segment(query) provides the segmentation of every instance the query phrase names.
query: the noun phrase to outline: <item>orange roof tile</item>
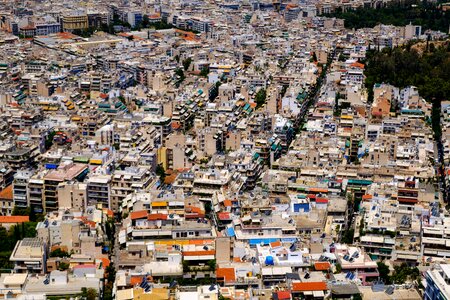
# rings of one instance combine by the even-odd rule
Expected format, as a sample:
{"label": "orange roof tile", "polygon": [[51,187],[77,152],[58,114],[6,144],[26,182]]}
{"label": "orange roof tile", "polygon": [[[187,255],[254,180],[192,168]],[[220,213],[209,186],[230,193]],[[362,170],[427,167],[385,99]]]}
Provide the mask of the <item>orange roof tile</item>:
{"label": "orange roof tile", "polygon": [[148,214],[147,210],[143,210],[139,211],[131,212],[130,215],[131,220],[140,219],[146,218]]}
{"label": "orange roof tile", "polygon": [[216,273],[216,277],[219,278],[224,278],[225,282],[231,282],[235,281],[235,269],[233,268],[217,268]]}
{"label": "orange roof tile", "polygon": [[12,185],[10,185],[4,188],[4,189],[0,191],[0,199],[11,200],[13,200],[13,192]]}
{"label": "orange roof tile", "polygon": [[322,291],[327,290],[327,286],[325,282],[295,282],[293,283],[292,284],[292,291],[300,292],[309,291]]}
{"label": "orange roof tile", "polygon": [[151,221],[160,220],[165,220],[167,219],[167,215],[166,214],[156,213],[154,214],[149,214],[147,219]]}
{"label": "orange roof tile", "polygon": [[275,241],[277,242],[271,242],[270,245],[271,248],[274,248],[282,246],[281,242],[279,241]]}
{"label": "orange roof tile", "polygon": [[277,294],[278,300],[284,300],[291,299],[291,292],[289,291],[278,291]]}
{"label": "orange roof tile", "polygon": [[187,251],[183,252],[183,255],[186,256],[196,256],[211,255],[215,255],[216,251],[214,250],[203,250],[199,251]]}
{"label": "orange roof tile", "polygon": [[216,215],[218,215],[218,219],[221,220],[230,220],[230,213],[228,212],[220,212]]}
{"label": "orange roof tile", "polygon": [[352,62],[351,66],[354,67],[362,69],[364,69],[365,65],[361,63],[357,62],[353,63]]}
{"label": "orange roof tile", "polygon": [[104,257],[100,258],[102,262],[102,268],[105,269],[110,265],[110,260],[107,258]]}
{"label": "orange roof tile", "polygon": [[29,222],[29,216],[0,216],[0,223],[20,223]]}
{"label": "orange roof tile", "polygon": [[232,205],[232,201],[228,199],[227,199],[223,201],[224,206],[227,207],[231,207]]}
{"label": "orange roof tile", "polygon": [[330,269],[330,263],[328,262],[315,262],[314,264],[315,270],[320,271],[325,271],[329,269]]}
{"label": "orange roof tile", "polygon": [[369,200],[373,198],[373,196],[369,194],[366,194],[362,196],[362,199],[365,200]]}
{"label": "orange roof tile", "polygon": [[133,286],[140,284],[142,281],[143,276],[132,276],[130,279],[130,284]]}
{"label": "orange roof tile", "polygon": [[189,244],[194,245],[201,245],[210,244],[214,243],[214,240],[189,240]]}

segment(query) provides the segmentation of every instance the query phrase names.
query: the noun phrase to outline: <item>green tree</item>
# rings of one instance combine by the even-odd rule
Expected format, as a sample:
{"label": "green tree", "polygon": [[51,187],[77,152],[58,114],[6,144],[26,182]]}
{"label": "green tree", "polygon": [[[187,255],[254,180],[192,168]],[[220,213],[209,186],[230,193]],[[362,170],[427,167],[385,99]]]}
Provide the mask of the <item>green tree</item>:
{"label": "green tree", "polygon": [[156,171],[155,172],[160,178],[160,182],[163,183],[165,179],[166,175],[165,171],[162,165],[158,164],[156,167]]}
{"label": "green tree", "polygon": [[64,262],[60,262],[58,268],[58,270],[63,271],[68,270],[70,265],[69,264],[69,263]]}
{"label": "green tree", "polygon": [[69,254],[69,253],[59,248],[56,249],[50,252],[50,257],[58,257],[62,258],[71,256]]}
{"label": "green tree", "polygon": [[259,108],[265,104],[266,100],[266,95],[267,97],[266,90],[267,89],[263,89],[263,88],[259,90],[255,96],[256,109],[257,108]]}
{"label": "green tree", "polygon": [[201,69],[200,76],[205,77],[207,77],[209,73],[209,67],[205,67]]}
{"label": "green tree", "polygon": [[188,58],[187,58],[184,60],[182,62],[183,67],[186,72],[189,68],[191,64],[192,60],[189,56]]}
{"label": "green tree", "polygon": [[86,300],[96,300],[98,296],[98,294],[97,290],[96,290],[92,288],[88,288],[86,292]]}
{"label": "green tree", "polygon": [[394,266],[394,271],[391,278],[392,282],[396,284],[402,284],[409,280],[413,281],[419,279],[420,277],[420,272],[418,268],[416,267],[412,268],[410,267],[405,263],[404,263],[399,266]]}
{"label": "green tree", "polygon": [[45,147],[47,150],[50,149],[53,144],[53,140],[56,134],[56,132],[52,130],[52,131],[49,132],[45,141]]}
{"label": "green tree", "polygon": [[149,16],[148,15],[144,15],[143,17],[142,26],[144,28],[148,28],[150,24]]}
{"label": "green tree", "polygon": [[207,263],[210,269],[210,270],[215,271],[216,269],[216,260],[214,259],[210,260],[207,262]]}
{"label": "green tree", "polygon": [[29,207],[25,208],[20,208],[22,207],[15,206],[12,213],[13,216],[29,216],[30,214],[30,209]]}
{"label": "green tree", "polygon": [[354,229],[352,228],[345,231],[342,237],[341,242],[347,244],[351,244],[353,243],[354,235]]}
{"label": "green tree", "polygon": [[380,275],[380,279],[382,279],[383,280],[385,284],[391,284],[392,282],[390,275],[389,277],[390,271],[390,270],[388,266],[385,263],[381,262],[377,262],[378,270],[378,271]]}
{"label": "green tree", "polygon": [[344,20],[345,27],[352,29],[353,28],[357,29],[366,27],[371,28],[378,24],[382,24],[400,26],[404,26],[410,23],[422,26],[422,30],[430,29],[435,30],[439,30],[443,32],[448,32],[450,21],[449,12],[441,10],[438,2],[434,3],[430,1],[406,0],[392,2],[384,7],[370,8],[363,7],[353,10],[347,10],[344,12],[340,9],[330,14],[325,14],[325,16],[338,18]]}

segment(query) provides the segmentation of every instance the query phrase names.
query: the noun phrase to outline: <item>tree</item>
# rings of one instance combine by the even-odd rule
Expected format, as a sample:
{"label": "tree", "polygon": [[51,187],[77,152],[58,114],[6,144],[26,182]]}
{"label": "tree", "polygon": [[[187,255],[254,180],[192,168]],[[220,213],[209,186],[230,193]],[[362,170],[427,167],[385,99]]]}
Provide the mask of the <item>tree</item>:
{"label": "tree", "polygon": [[190,65],[192,61],[193,60],[189,57],[184,60],[182,62],[183,67],[186,72],[188,70]]}
{"label": "tree", "polygon": [[262,88],[262,89],[259,90],[255,96],[256,108],[259,108],[265,104],[266,100],[266,90]]}
{"label": "tree", "polygon": [[345,27],[350,29],[371,28],[378,24],[382,24],[400,26],[404,26],[410,23],[422,26],[422,30],[432,29],[433,30],[439,30],[447,33],[450,23],[449,13],[440,9],[439,5],[430,1],[404,0],[392,2],[384,7],[370,8],[363,7],[352,10],[348,10],[344,12],[341,10],[337,10],[333,13],[324,15],[328,17],[335,17],[340,19],[344,19],[344,23]]}
{"label": "tree", "polygon": [[50,252],[50,257],[61,257],[59,258],[69,257],[69,253],[59,248],[56,249]]}
{"label": "tree", "polygon": [[211,271],[215,271],[216,269],[216,260],[214,259],[210,260],[207,262],[207,263]]}
{"label": "tree", "polygon": [[160,182],[163,183],[165,179],[166,176],[164,168],[163,169],[162,165],[158,164],[156,167],[156,171],[155,172],[160,178]]}
{"label": "tree", "polygon": [[351,244],[353,243],[354,235],[354,229],[351,228],[346,231],[342,237],[341,242],[347,244]]}
{"label": "tree", "polygon": [[142,26],[144,28],[148,28],[150,24],[150,21],[148,15],[144,15],[143,17]]}
{"label": "tree", "polygon": [[63,271],[67,270],[67,268],[68,270],[70,265],[68,263],[64,262],[60,262],[58,268],[58,270]]}
{"label": "tree", "polygon": [[409,280],[413,281],[419,279],[420,277],[420,272],[418,268],[416,267],[412,268],[410,267],[405,263],[404,263],[399,266],[394,266],[394,271],[391,278],[392,282],[396,284],[402,284]]}
{"label": "tree", "polygon": [[49,132],[45,141],[45,147],[47,150],[50,149],[53,144],[53,140],[56,134],[56,132],[52,130],[53,131]]}
{"label": "tree", "polygon": [[207,77],[209,72],[209,67],[206,67],[202,68],[202,69],[200,73],[200,76],[205,77]]}
{"label": "tree", "polygon": [[388,266],[385,263],[381,262],[377,262],[378,269],[379,275],[380,273],[380,278],[383,280],[385,284],[390,284],[392,281],[390,275],[389,277],[390,271],[390,270]]}
{"label": "tree", "polygon": [[16,206],[15,206],[12,213],[13,216],[25,216],[30,215],[30,208],[26,207],[28,208],[23,208]]}
{"label": "tree", "polygon": [[88,288],[86,294],[86,299],[89,300],[96,300],[98,295],[98,294],[97,290],[96,290],[92,288]]}

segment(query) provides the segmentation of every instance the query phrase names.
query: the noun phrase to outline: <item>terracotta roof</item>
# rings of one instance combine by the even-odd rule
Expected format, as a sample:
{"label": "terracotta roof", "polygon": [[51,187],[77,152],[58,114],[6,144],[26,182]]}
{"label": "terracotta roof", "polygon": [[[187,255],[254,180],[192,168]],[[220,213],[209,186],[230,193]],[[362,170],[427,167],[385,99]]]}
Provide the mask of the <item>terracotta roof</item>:
{"label": "terracotta roof", "polygon": [[278,291],[277,294],[278,300],[284,300],[291,299],[291,292],[289,291]]}
{"label": "terracotta roof", "polygon": [[231,207],[232,205],[232,201],[228,199],[227,199],[223,201],[224,206],[227,207]]}
{"label": "terracotta roof", "polygon": [[325,282],[294,282],[292,285],[292,291],[298,292],[313,291],[322,291],[327,290],[327,286]]}
{"label": "terracotta roof", "polygon": [[330,269],[330,263],[328,262],[315,262],[314,264],[315,270],[320,271],[325,271]]}
{"label": "terracotta roof", "polygon": [[281,242],[279,241],[275,241],[277,242],[272,242],[270,243],[270,247],[273,248],[282,246]]}
{"label": "terracotta roof", "polygon": [[369,200],[373,198],[373,196],[369,194],[366,194],[362,196],[362,199],[365,200]]}
{"label": "terracotta roof", "polygon": [[0,191],[0,199],[13,200],[13,192],[12,185],[10,185],[4,188],[4,189]]}
{"label": "terracotta roof", "polygon": [[154,214],[149,214],[148,216],[148,220],[154,221],[157,220],[165,220],[167,219],[167,215],[166,214],[156,213]]}
{"label": "terracotta roof", "polygon": [[131,212],[130,215],[131,220],[140,219],[146,218],[148,214],[147,210],[143,210],[139,211]]}
{"label": "terracotta roof", "polygon": [[231,282],[235,281],[235,269],[233,268],[217,268],[216,273],[216,277],[219,278],[224,278],[225,282]]}
{"label": "terracotta roof", "polygon": [[230,220],[230,213],[228,212],[219,212],[218,215],[219,220]]}
{"label": "terracotta roof", "polygon": [[137,285],[141,283],[144,276],[132,276],[130,279],[130,284],[133,286]]}
{"label": "terracotta roof", "polygon": [[20,223],[29,222],[29,216],[0,216],[0,223]]}
{"label": "terracotta roof", "polygon": [[202,250],[198,251],[187,251],[183,252],[183,255],[186,256],[198,256],[211,255],[215,255],[216,251],[214,250]]}
{"label": "terracotta roof", "polygon": [[352,62],[351,66],[354,67],[362,69],[364,69],[365,65],[361,63],[357,62],[353,63]]}
{"label": "terracotta roof", "polygon": [[102,268],[105,269],[110,265],[110,260],[107,258],[101,257],[103,258],[100,258],[102,262]]}
{"label": "terracotta roof", "polygon": [[328,203],[328,199],[324,198],[318,198],[320,197],[316,198],[316,203]]}

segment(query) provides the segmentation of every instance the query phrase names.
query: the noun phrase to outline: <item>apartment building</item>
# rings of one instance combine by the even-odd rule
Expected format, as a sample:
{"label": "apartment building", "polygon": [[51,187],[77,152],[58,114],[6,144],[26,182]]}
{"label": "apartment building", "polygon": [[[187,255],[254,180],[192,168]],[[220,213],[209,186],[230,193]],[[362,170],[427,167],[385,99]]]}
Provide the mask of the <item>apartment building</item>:
{"label": "apartment building", "polygon": [[152,173],[148,167],[140,166],[142,167],[128,167],[123,170],[115,171],[112,177],[111,182],[111,189],[110,193],[111,203],[111,208],[114,212],[118,212],[121,205],[124,199],[130,194],[136,191],[143,191],[147,189],[153,179]]}

